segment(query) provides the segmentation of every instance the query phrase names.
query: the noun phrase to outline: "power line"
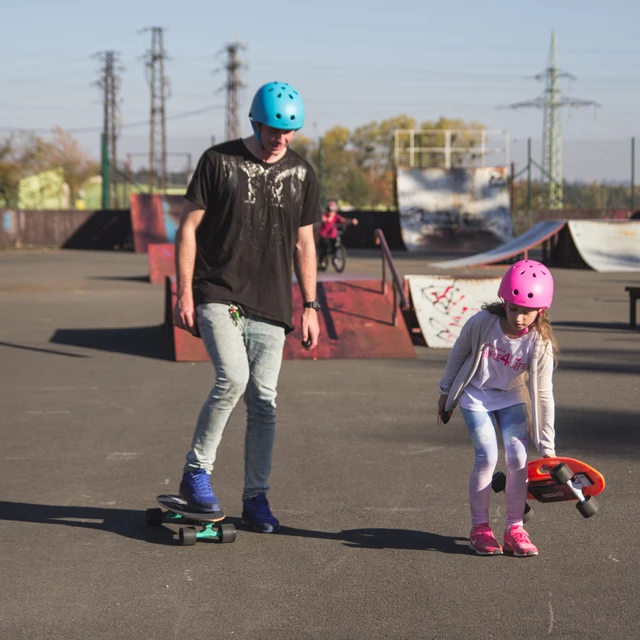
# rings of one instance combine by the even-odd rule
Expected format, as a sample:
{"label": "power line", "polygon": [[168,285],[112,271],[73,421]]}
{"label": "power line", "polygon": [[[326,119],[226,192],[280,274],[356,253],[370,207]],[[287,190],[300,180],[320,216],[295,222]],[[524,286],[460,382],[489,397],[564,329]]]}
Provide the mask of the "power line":
{"label": "power line", "polygon": [[[210,105],[200,109],[180,113],[169,116],[165,116],[165,120],[173,120],[202,114],[213,110],[226,108],[223,105]],[[0,127],[0,131],[11,132],[55,133],[55,127],[43,128],[6,127]],[[63,128],[66,133],[80,133],[99,132],[103,131],[103,127],[83,127],[79,128]],[[141,126],[149,126],[151,120],[145,120],[126,124],[120,124],[119,129],[131,128]]]}

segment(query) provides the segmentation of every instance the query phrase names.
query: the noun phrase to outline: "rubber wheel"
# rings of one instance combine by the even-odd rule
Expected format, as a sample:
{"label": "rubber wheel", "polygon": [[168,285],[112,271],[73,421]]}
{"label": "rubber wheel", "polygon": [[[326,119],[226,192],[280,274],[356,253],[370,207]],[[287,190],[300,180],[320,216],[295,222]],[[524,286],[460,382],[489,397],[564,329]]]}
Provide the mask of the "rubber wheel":
{"label": "rubber wheel", "polygon": [[323,261],[318,264],[318,271],[324,272],[325,271],[327,267],[327,263]]}
{"label": "rubber wheel", "polygon": [[163,521],[163,511],[158,508],[152,508],[146,510],[145,519],[147,527],[157,527],[162,525]]}
{"label": "rubber wheel", "polygon": [[186,546],[195,545],[197,541],[197,529],[194,527],[182,527],[179,531],[179,541],[182,546]]}
{"label": "rubber wheel", "polygon": [[560,484],[564,484],[568,482],[573,477],[573,473],[569,467],[565,463],[561,463],[551,469],[549,473],[554,480]]}
{"label": "rubber wheel", "polygon": [[346,252],[345,247],[341,246],[336,248],[335,256],[334,254],[333,259],[333,264],[335,271],[339,273],[343,272],[346,266]]}
{"label": "rubber wheel", "polygon": [[527,522],[532,518],[534,514],[534,510],[531,507],[528,503],[525,503],[525,507],[523,517],[523,522]]}
{"label": "rubber wheel", "polygon": [[500,471],[493,474],[491,486],[493,491],[496,493],[499,493],[505,490],[506,486],[506,475]]}
{"label": "rubber wheel", "polygon": [[233,543],[236,539],[236,530],[233,524],[228,523],[226,524],[221,524],[219,528],[220,532],[220,539],[221,543]]}
{"label": "rubber wheel", "polygon": [[588,518],[594,515],[598,511],[599,507],[597,501],[590,496],[586,496],[584,502],[579,502],[575,505],[583,517]]}

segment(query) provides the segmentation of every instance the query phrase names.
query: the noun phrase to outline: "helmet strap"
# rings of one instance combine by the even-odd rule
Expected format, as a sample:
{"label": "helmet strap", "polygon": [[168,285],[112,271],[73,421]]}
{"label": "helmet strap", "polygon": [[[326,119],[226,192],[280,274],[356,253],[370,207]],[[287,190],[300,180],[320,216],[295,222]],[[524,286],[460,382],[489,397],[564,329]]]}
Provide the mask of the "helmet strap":
{"label": "helmet strap", "polygon": [[251,123],[254,133],[254,135],[260,147],[264,150],[265,148],[262,142],[259,130],[258,125],[253,119],[254,118],[250,118]]}

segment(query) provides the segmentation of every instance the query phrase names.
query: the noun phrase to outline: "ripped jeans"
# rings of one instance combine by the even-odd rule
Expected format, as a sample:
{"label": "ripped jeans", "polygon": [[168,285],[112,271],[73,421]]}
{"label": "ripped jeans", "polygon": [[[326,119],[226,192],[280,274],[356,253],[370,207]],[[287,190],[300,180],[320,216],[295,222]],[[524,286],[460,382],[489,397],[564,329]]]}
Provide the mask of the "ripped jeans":
{"label": "ripped jeans", "polygon": [[469,486],[469,498],[471,513],[472,526],[489,522],[489,508],[492,478],[498,459],[498,447],[496,426],[500,429],[504,445],[507,470],[506,491],[506,526],[522,525],[527,492],[527,461],[528,415],[526,404],[522,403],[490,412],[460,409],[470,434],[475,453],[475,459]]}

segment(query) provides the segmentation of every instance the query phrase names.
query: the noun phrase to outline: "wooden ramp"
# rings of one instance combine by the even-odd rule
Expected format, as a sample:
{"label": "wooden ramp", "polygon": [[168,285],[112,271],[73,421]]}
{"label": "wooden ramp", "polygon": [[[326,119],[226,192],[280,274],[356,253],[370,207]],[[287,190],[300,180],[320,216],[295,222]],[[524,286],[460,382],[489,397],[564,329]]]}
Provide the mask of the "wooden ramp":
{"label": "wooden ramp", "polygon": [[[395,304],[392,287],[388,284],[383,294],[381,280],[349,280],[318,281],[318,297],[323,307],[319,313],[321,340],[316,354],[302,348],[299,326],[302,304],[297,283],[292,286],[295,330],[287,336],[284,352],[284,359],[313,359],[315,354],[319,359],[415,358],[415,350],[403,316]],[[175,277],[167,277],[165,281],[165,320],[173,346],[174,360],[179,361],[207,361],[208,357],[201,340],[174,326],[171,313],[176,297]]]}

